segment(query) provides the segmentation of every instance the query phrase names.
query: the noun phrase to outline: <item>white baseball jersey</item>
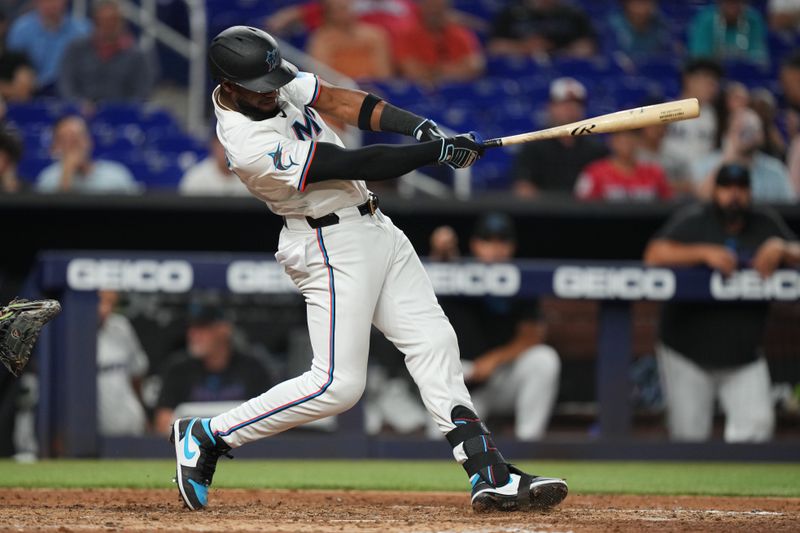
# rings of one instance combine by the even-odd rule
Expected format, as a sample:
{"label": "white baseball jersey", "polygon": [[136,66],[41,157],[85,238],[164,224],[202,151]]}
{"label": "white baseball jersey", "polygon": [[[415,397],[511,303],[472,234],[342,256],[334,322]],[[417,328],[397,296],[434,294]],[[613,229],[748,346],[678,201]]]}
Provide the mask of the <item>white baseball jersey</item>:
{"label": "white baseball jersey", "polygon": [[280,112],[270,119],[255,121],[221,104],[219,98],[220,86],[215,89],[212,97],[217,121],[217,136],[224,147],[231,167],[254,196],[264,201],[274,213],[285,216],[298,215],[317,218],[342,208],[363,204],[368,198],[368,191],[364,181],[344,180],[329,180],[311,184],[307,182],[308,171],[313,159],[317,142],[331,143],[344,147],[341,140],[312,107],[319,94],[319,79],[315,75],[301,72],[293,81],[278,90]]}

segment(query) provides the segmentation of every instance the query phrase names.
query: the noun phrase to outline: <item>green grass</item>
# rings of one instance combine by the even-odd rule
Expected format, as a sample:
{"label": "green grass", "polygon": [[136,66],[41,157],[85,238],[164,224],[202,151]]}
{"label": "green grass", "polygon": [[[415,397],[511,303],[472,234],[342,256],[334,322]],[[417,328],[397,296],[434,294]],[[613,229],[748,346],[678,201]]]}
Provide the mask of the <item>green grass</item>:
{"label": "green grass", "polygon": [[[519,463],[522,468],[539,474],[566,477],[573,493],[666,494],[800,497],[800,464],[749,464],[649,462],[580,462],[542,461],[534,463]],[[387,490],[454,491],[467,490],[468,484],[463,470],[450,461],[386,461],[366,460],[358,461],[222,460],[213,486],[233,488],[362,489]],[[174,469],[173,461],[59,460],[28,464],[0,461],[0,487],[73,488],[102,487],[169,488]]]}

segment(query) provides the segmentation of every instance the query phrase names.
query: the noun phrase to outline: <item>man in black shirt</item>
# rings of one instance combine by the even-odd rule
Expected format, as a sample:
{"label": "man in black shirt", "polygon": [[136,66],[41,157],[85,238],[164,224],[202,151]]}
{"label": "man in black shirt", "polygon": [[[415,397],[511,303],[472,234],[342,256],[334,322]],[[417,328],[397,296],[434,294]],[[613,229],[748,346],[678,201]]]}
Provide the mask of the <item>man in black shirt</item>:
{"label": "man in black shirt", "polygon": [[[515,194],[524,197],[534,197],[541,193],[559,193],[572,198],[577,179],[584,167],[590,163],[607,155],[608,151],[604,144],[591,136],[578,136],[553,139],[523,145],[514,163],[513,173]],[[548,105],[548,114],[550,126],[567,124],[584,118],[587,92],[583,84],[572,78],[565,77],[554,80],[550,86],[550,101]]]}
{"label": "man in black shirt", "polygon": [[[546,331],[539,315],[538,303],[535,299],[516,297],[485,296],[440,298],[440,302],[457,333],[465,380],[471,389],[473,402],[479,414],[484,417],[494,414],[513,414],[515,418],[515,436],[522,440],[536,440],[544,435],[558,391],[561,359],[553,348],[544,344]],[[470,242],[470,249],[475,259],[484,263],[499,263],[511,261],[515,251],[515,230],[510,217],[500,213],[491,213],[479,219]],[[442,256],[441,250],[432,250],[431,256]]]}
{"label": "man in black shirt", "polygon": [[[670,302],[663,306],[659,333],[660,344],[657,350],[667,406],[668,424],[671,437],[680,440],[705,440],[711,435],[714,401],[717,396],[726,417],[725,440],[729,442],[764,441],[772,437],[774,414],[770,396],[770,380],[767,363],[760,349],[768,306],[766,302]],[[775,212],[752,206],[749,170],[741,165],[724,165],[717,174],[711,204],[690,206],[676,214],[648,245],[643,259],[650,266],[682,266],[705,265],[727,277],[739,268],[751,268],[768,278],[780,265],[800,265],[800,243]]]}
{"label": "man in black shirt", "polygon": [[595,51],[595,33],[590,20],[585,14],[574,7],[564,4],[559,0],[517,0],[501,11],[493,22],[492,35],[489,45],[490,52],[494,54],[528,55],[545,55],[556,54],[583,57],[591,56]]}
{"label": "man in black shirt", "polygon": [[259,395],[271,385],[267,372],[261,362],[252,357],[235,351],[231,343],[232,326],[219,307],[194,303],[189,306],[189,325],[187,331],[187,351],[174,358],[163,373],[162,386],[156,407],[155,418],[155,429],[162,433],[168,432],[174,419],[174,411],[178,405],[190,402],[240,402]]}

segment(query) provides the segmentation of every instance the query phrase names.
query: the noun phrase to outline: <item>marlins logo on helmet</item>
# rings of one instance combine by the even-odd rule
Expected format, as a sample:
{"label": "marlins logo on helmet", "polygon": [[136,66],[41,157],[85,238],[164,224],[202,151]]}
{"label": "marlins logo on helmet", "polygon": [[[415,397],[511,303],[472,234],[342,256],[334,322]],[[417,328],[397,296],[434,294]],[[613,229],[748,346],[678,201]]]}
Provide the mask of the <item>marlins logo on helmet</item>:
{"label": "marlins logo on helmet", "polygon": [[274,49],[267,52],[266,59],[266,63],[270,72],[276,69],[280,62],[279,53],[278,49]]}

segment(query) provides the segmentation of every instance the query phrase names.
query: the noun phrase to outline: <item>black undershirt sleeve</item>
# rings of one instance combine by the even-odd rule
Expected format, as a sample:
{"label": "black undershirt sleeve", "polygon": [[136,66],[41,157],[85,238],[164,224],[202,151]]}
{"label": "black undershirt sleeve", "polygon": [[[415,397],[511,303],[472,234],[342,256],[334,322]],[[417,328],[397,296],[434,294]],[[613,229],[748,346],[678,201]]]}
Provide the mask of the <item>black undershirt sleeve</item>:
{"label": "black undershirt sleeve", "polygon": [[418,144],[400,145],[377,144],[355,149],[345,149],[331,143],[318,143],[308,171],[307,182],[317,182],[337,179],[375,181],[396,178],[423,166],[436,163],[441,155],[442,141],[438,140]]}

